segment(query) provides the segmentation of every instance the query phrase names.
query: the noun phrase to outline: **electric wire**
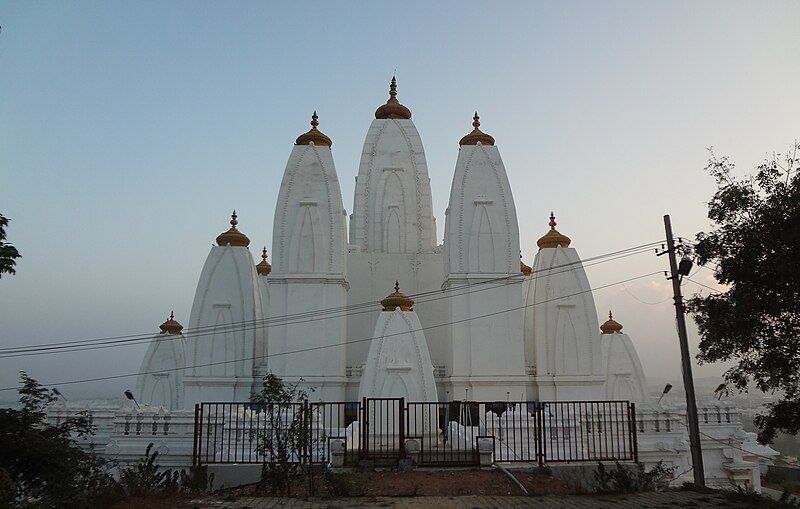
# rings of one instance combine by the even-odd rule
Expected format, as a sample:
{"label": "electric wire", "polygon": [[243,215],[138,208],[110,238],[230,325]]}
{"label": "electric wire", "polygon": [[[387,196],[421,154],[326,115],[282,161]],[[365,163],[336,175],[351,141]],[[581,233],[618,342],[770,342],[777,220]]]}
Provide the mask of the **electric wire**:
{"label": "electric wire", "polygon": [[[91,345],[66,346],[61,348],[55,347],[44,348],[40,350],[32,349],[22,352],[0,352],[0,359],[38,355],[43,355],[91,350],[96,350],[121,346],[137,345],[143,342],[151,342],[155,338],[151,335],[144,338],[137,339],[117,340]],[[211,337],[221,332],[241,332],[277,326],[271,323],[259,325],[253,324],[249,326],[231,326],[227,324],[223,325],[224,330],[215,329],[209,332],[197,333],[191,335],[192,340]],[[485,286],[481,288],[455,294],[435,296],[419,300],[415,304],[423,304],[434,301],[494,289],[511,284],[519,284],[519,281],[504,281],[510,276],[504,276],[503,281],[491,280],[501,283],[495,286]],[[277,325],[292,325],[375,312],[374,306],[381,304],[376,300],[369,309],[348,312],[338,315],[321,317],[317,315],[301,320],[282,322]],[[590,266],[628,256],[645,252],[641,251],[626,254],[585,265]],[[155,340],[171,340],[175,337],[157,335]],[[565,269],[546,276],[551,276],[571,271],[573,269]],[[522,282],[523,284],[543,276],[536,276]],[[476,286],[485,282],[479,282],[470,286]],[[513,275],[514,279],[520,275]]]}
{"label": "electric wire", "polygon": [[[364,313],[372,313],[379,304],[378,300],[347,306],[296,313],[262,319],[233,322],[219,325],[195,328],[193,333],[188,330],[183,333],[196,338],[223,332],[233,332],[278,325],[287,325]],[[101,338],[17,347],[0,348],[0,358],[4,358],[95,349],[126,344],[134,344],[153,340],[154,332],[143,335],[117,336],[106,338]],[[510,281],[516,285],[521,274],[512,274],[473,283],[413,294],[409,297],[420,299],[419,304],[460,295],[455,291],[468,287],[467,293],[477,292],[475,286],[487,285],[498,282],[504,284]],[[648,252],[650,243],[589,258],[583,261],[595,263],[584,263],[584,268],[625,257]],[[529,278],[536,279],[545,275],[550,276],[566,272],[570,269],[555,272],[551,271],[560,268],[569,267],[582,262],[572,262],[533,271],[544,274]],[[346,313],[330,316],[326,316],[342,311]],[[350,310],[366,309],[360,312],[350,312]],[[426,299],[427,295],[437,297]],[[295,318],[302,319],[298,321],[291,321]],[[308,317],[311,320],[301,320]],[[246,326],[260,324],[254,327]],[[451,295],[446,294],[453,291]]]}
{"label": "electric wire", "polygon": [[[227,360],[152,371],[122,374],[43,384],[47,386],[59,386],[124,378],[142,375],[178,371],[195,368],[221,365],[250,360],[256,360],[332,348],[338,348],[350,344],[372,341],[372,335],[370,337],[346,341],[329,345],[322,345],[290,351]],[[587,293],[651,276],[663,271],[656,271],[637,276],[566,295],[561,296],[481,315],[466,318],[397,333],[388,334],[383,337],[388,337],[438,328],[457,324],[507,313]],[[20,386],[0,388],[0,392],[15,390],[20,390]]]}

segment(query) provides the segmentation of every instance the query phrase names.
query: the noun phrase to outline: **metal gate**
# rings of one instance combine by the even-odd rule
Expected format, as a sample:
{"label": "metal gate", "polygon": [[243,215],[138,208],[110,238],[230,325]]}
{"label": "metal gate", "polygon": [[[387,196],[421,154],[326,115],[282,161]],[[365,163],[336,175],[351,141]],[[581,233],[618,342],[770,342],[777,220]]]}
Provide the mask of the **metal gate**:
{"label": "metal gate", "polygon": [[423,466],[466,466],[479,463],[479,446],[491,450],[494,461],[544,464],[562,462],[638,461],[635,405],[627,401],[579,401],[557,402],[525,401],[478,402],[473,401],[429,402],[406,402],[404,398],[364,398],[359,402],[294,402],[288,403],[206,402],[195,405],[193,464],[234,463],[266,463],[329,464],[335,457],[346,466],[353,466],[360,460],[390,463],[407,458]]}
{"label": "metal gate", "polygon": [[363,397],[361,405],[360,426],[359,435],[360,441],[359,458],[363,460],[395,461],[405,457],[405,450],[406,420],[405,413],[406,407],[404,398],[369,398]]}

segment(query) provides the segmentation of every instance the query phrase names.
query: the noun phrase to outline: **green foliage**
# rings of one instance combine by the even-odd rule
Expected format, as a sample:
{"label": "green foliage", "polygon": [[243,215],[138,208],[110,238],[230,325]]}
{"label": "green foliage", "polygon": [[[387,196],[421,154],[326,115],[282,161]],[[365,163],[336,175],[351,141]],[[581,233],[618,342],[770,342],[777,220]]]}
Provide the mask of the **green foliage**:
{"label": "green foliage", "polygon": [[64,508],[107,507],[127,496],[175,494],[209,489],[213,479],[204,468],[193,468],[188,474],[184,471],[161,470],[157,462],[158,452],[151,453],[153,443],[147,447],[144,457],[135,466],[120,469],[120,482],[115,481],[110,472],[112,465],[102,460],[92,453],[79,447],[76,440],[92,435],[94,431],[90,414],[80,413],[53,424],[47,420],[47,408],[58,399],[55,391],[43,387],[25,373],[21,371],[20,409],[0,409],[0,508]]}
{"label": "green foliage", "polygon": [[0,279],[4,273],[12,275],[15,274],[16,259],[20,258],[21,256],[17,249],[13,245],[6,242],[6,232],[5,230],[10,220],[0,214]]}
{"label": "green foliage", "polygon": [[206,467],[193,467],[188,474],[185,470],[161,469],[157,461],[159,455],[157,451],[151,452],[154,444],[150,442],[145,451],[145,455],[132,467],[121,469],[120,473],[119,486],[125,495],[129,496],[154,495],[174,495],[187,492],[205,491],[209,489],[213,479],[213,475],[209,476]]}
{"label": "green foliage", "polygon": [[44,388],[22,371],[20,395],[21,409],[0,409],[0,467],[6,474],[8,480],[1,482],[6,488],[13,487],[15,499],[22,500],[18,505],[23,506],[72,508],[103,505],[101,500],[114,484],[106,463],[93,454],[78,447],[76,439],[91,435],[93,431],[91,417],[85,413],[70,417],[55,425],[48,423],[46,416],[47,407],[57,399],[54,391]]}
{"label": "green foliage", "polygon": [[258,412],[263,412],[265,423],[264,429],[258,432],[258,439],[257,453],[263,457],[262,470],[262,482],[272,495],[291,495],[291,483],[303,474],[301,467],[301,456],[309,450],[311,443],[307,398],[308,392],[299,388],[299,383],[287,384],[278,376],[268,373],[263,380],[261,392],[250,395],[253,407]]}
{"label": "green foliage", "polygon": [[145,494],[174,494],[180,491],[180,472],[169,469],[160,471],[159,466],[156,462],[159,454],[157,451],[150,454],[154,443],[150,443],[146,449],[144,458],[141,459],[132,467],[121,470],[119,483],[125,494],[129,496],[139,496]]}
{"label": "green foliage", "polygon": [[759,441],[767,444],[780,430],[795,435],[800,429],[800,305],[800,264],[796,259],[800,244],[800,180],[798,151],[800,144],[796,144],[786,156],[775,155],[757,166],[753,175],[740,179],[734,176],[734,165],[725,157],[718,158],[712,153],[707,169],[717,182],[718,189],[708,205],[708,216],[714,224],[715,230],[697,234],[696,254],[699,264],[713,266],[716,280],[729,288],[721,293],[694,297],[688,303],[701,335],[699,361],[704,362],[733,361],[737,364],[726,372],[727,382],[744,391],[752,380],[761,391],[781,393],[781,399],[767,406],[768,412],[757,417],[755,423],[760,428]]}
{"label": "green foliage", "polygon": [[608,470],[603,463],[599,463],[595,473],[595,481],[598,493],[629,493],[647,491],[659,491],[665,489],[673,478],[674,468],[665,467],[661,461],[646,472],[644,465],[640,463],[631,468],[618,462],[614,463],[616,468]]}
{"label": "green foliage", "polygon": [[326,470],[324,474],[324,480],[328,493],[333,496],[340,497],[346,497],[363,496],[366,492],[363,477],[356,473],[350,472],[333,472]]}
{"label": "green foliage", "polygon": [[12,507],[12,503],[14,500],[14,496],[16,492],[16,487],[14,481],[6,470],[0,467],[0,509],[6,509]]}

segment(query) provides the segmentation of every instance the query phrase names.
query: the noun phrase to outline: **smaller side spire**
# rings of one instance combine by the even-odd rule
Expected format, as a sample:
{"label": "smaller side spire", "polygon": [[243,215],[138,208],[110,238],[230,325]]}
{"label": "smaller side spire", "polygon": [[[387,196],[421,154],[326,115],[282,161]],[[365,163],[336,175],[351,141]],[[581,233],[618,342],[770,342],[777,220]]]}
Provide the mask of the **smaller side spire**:
{"label": "smaller side spire", "polygon": [[183,328],[183,326],[174,319],[174,310],[170,315],[169,319],[164,322],[160,325],[161,334],[180,334]]}
{"label": "smaller side spire", "polygon": [[234,210],[231,216],[231,228],[227,231],[217,236],[216,241],[219,246],[226,246],[245,247],[249,246],[250,241],[248,237],[239,231],[237,228],[238,223],[236,211]]}
{"label": "smaller side spire", "polygon": [[469,145],[475,145],[479,144],[492,146],[496,143],[493,137],[483,132],[479,129],[480,125],[480,118],[476,110],[473,119],[473,131],[462,138],[459,143],[460,146]]}
{"label": "smaller side spire", "polygon": [[399,281],[396,280],[395,287],[394,286],[395,292],[389,295],[380,302],[383,307],[383,311],[393,311],[399,307],[401,311],[412,311],[413,309],[414,301],[400,292]]}
{"label": "smaller side spire", "polygon": [[308,145],[310,144],[319,145],[330,147],[332,146],[332,140],[318,129],[319,124],[316,109],[312,115],[312,119],[310,123],[312,127],[309,131],[300,135],[296,140],[295,145]]}
{"label": "smaller side spire", "polygon": [[570,238],[562,234],[555,229],[556,223],[554,214],[551,210],[550,220],[549,225],[551,229],[542,237],[538,239],[537,244],[540,249],[545,248],[552,248],[561,247],[565,248],[569,247],[571,240]]}
{"label": "smaller side spire", "polygon": [[264,247],[261,254],[262,260],[256,266],[257,273],[261,276],[267,276],[271,271],[271,264],[267,260],[268,257],[266,247]]}
{"label": "smaller side spire", "polygon": [[609,319],[604,323],[600,326],[601,334],[608,334],[621,333],[623,326],[619,323],[613,320],[613,316],[610,310],[608,315]]}
{"label": "smaller side spire", "polygon": [[395,76],[393,76],[390,84],[389,97],[386,104],[382,105],[375,111],[375,119],[411,119],[411,110],[405,106],[401,104],[397,98],[397,84]]}

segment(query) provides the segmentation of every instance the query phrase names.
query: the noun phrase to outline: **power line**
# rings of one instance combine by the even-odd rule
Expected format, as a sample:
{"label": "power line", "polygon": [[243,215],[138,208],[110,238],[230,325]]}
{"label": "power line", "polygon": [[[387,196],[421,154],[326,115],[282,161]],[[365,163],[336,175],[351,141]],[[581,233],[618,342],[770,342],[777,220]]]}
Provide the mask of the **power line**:
{"label": "power line", "polygon": [[[232,332],[252,330],[278,325],[289,325],[327,319],[340,318],[344,316],[375,312],[379,301],[371,301],[366,303],[298,313],[261,319],[230,323],[192,329],[201,333],[186,333],[193,338],[207,337],[222,332]],[[136,344],[153,340],[154,334],[150,333],[145,336],[130,337],[87,340],[48,345],[39,345],[27,347],[16,347],[0,348],[0,358],[8,358],[35,355],[41,355],[99,349]],[[492,289],[510,283],[516,284],[519,273],[449,288],[412,294],[413,297],[423,297],[417,303],[426,303],[463,294]],[[650,251],[643,245],[589,258],[587,262],[595,259],[594,263],[585,263],[583,267],[587,267]],[[537,279],[546,275],[550,276],[570,271],[571,268],[552,273],[554,269],[576,265],[579,261],[540,269],[534,272],[545,273],[528,279]],[[493,283],[502,283],[498,285],[476,290],[475,286],[492,284]],[[466,292],[456,293],[463,288],[467,288]],[[342,314],[333,314],[342,310]],[[362,309],[362,311],[349,311],[354,310]]]}
{"label": "power line", "polygon": [[669,296],[662,300],[655,302],[651,302],[641,299],[635,295],[629,290],[627,286],[623,284],[624,290],[633,298],[641,303],[648,305],[658,305],[672,299],[674,297]]}
{"label": "power line", "polygon": [[724,292],[719,291],[719,290],[704,284],[697,281],[688,277],[683,278],[694,283],[698,285],[706,288],[712,291],[717,294],[720,294]]}
{"label": "power line", "polygon": [[[194,339],[210,337],[221,332],[239,332],[267,328],[271,326],[299,324],[375,312],[374,306],[379,304],[378,300],[369,304],[369,308],[358,311],[347,311],[338,315],[324,316],[325,313],[304,313],[308,318],[291,321],[284,321],[280,320],[278,324],[268,323],[257,324],[260,320],[248,321],[249,325],[243,325],[225,324],[214,327],[210,331],[191,334],[190,338]],[[0,359],[18,357],[103,349],[121,346],[129,346],[154,340],[152,334],[147,337],[108,341],[95,344],[71,345],[60,347],[49,347],[40,349],[33,347],[23,350],[11,352],[0,352]],[[500,287],[509,284],[517,284],[517,281],[508,281],[512,278],[519,278],[518,274],[479,282],[455,287],[455,289],[468,288],[469,291],[435,296],[416,301],[423,304],[434,301],[466,294],[471,294]],[[603,260],[599,260],[585,266],[591,266],[621,258],[650,251],[644,250],[621,255]],[[488,283],[501,283],[495,286],[487,286],[477,289],[472,289],[472,287]],[[573,269],[566,269],[546,275],[551,276],[571,271]],[[434,292],[425,292],[429,294],[443,293],[447,289]],[[529,280],[537,279],[544,276],[537,275]]]}
{"label": "power line", "polygon": [[[243,361],[261,359],[338,347],[372,340],[372,336],[355,340],[349,340],[331,345],[323,345],[285,352],[228,360],[146,372],[141,372],[90,378],[60,382],[41,384],[49,386],[59,386],[132,377],[141,375],[179,371],[194,368],[228,364]],[[595,291],[661,273],[661,270],[649,273],[574,293],[537,302],[486,314],[415,329],[409,332],[417,332],[447,326],[515,311]],[[0,388],[0,392],[20,389],[20,386]],[[386,334],[384,337],[389,337],[406,334],[407,332]]]}

